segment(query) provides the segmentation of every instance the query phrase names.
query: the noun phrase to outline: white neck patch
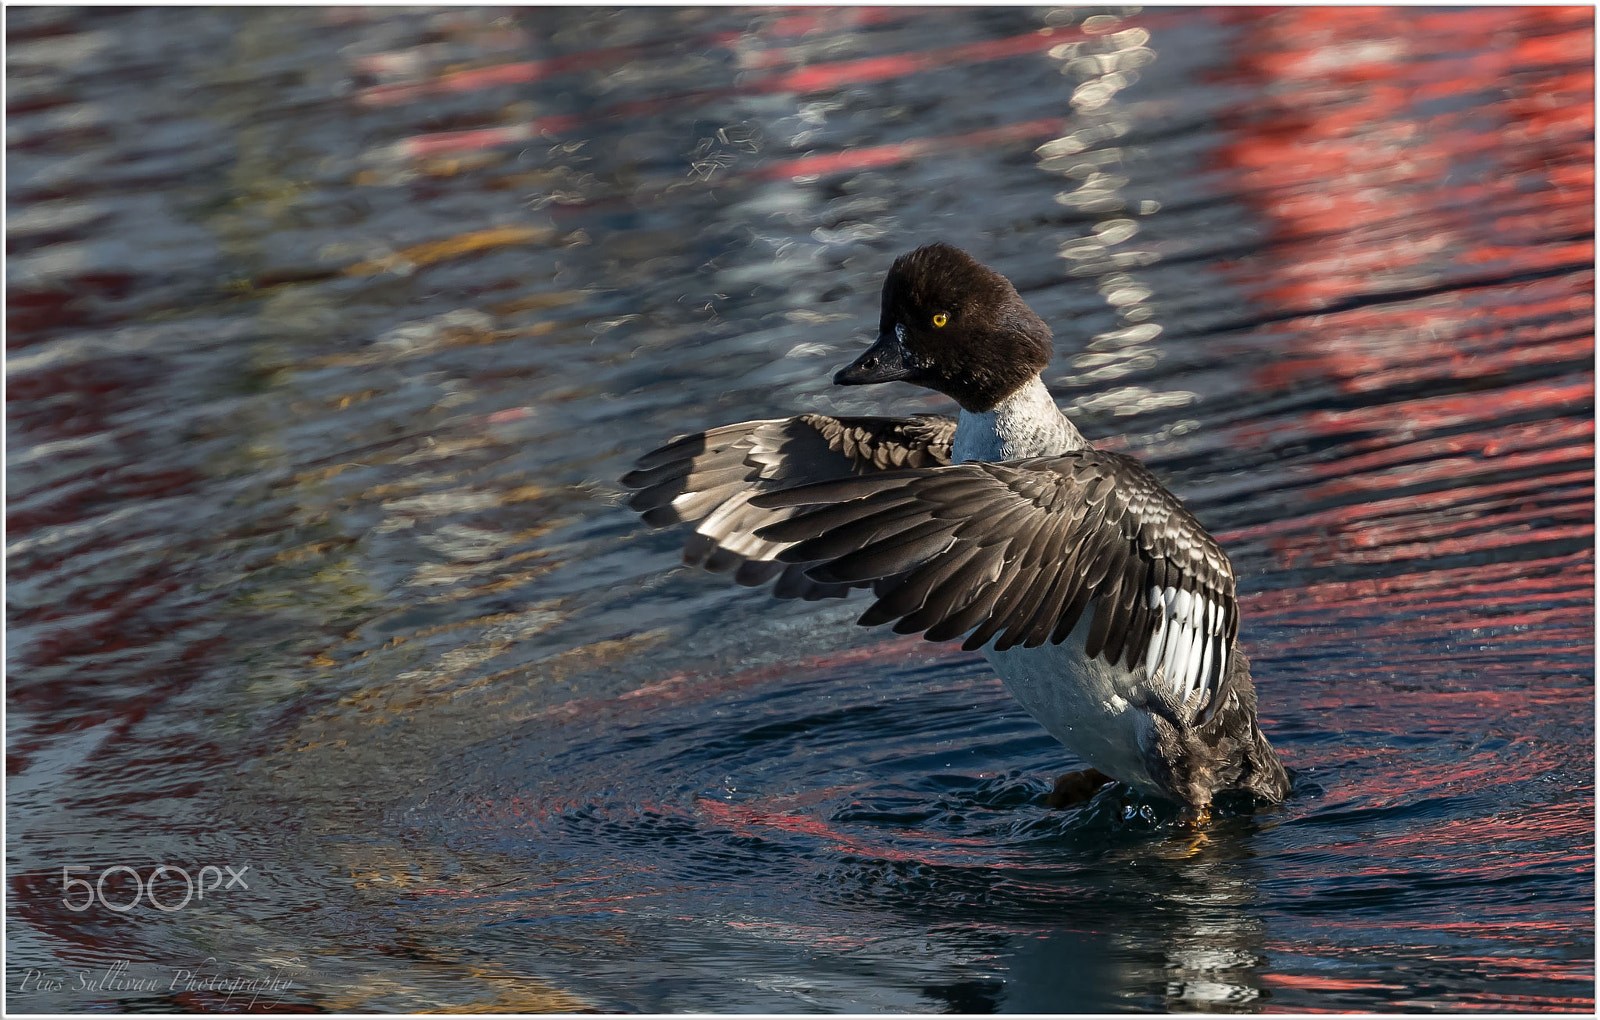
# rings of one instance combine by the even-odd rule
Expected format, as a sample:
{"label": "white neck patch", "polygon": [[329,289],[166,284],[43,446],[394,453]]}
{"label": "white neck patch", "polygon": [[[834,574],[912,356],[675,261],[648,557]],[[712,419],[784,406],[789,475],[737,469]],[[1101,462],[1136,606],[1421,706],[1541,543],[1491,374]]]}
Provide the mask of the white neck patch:
{"label": "white neck patch", "polygon": [[1059,409],[1040,377],[1036,376],[988,412],[976,413],[962,409],[953,442],[952,461],[958,463],[969,461],[1000,461],[1053,455],[1086,448],[1090,445]]}

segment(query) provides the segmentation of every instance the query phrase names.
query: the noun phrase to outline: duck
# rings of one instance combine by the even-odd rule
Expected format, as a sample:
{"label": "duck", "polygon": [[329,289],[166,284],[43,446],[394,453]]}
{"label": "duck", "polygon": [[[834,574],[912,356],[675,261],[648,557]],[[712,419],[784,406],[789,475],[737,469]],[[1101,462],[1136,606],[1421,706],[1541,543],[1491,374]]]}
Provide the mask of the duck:
{"label": "duck", "polygon": [[832,379],[841,387],[904,382],[953,399],[959,413],[884,417],[808,414],[736,423],[674,439],[641,457],[619,482],[632,493],[627,502],[651,527],[689,526],[683,561],[788,599],[838,598],[865,588],[876,598],[857,622],[980,651],[1013,698],[1052,736],[1089,767],[1057,776],[1044,800],[1054,809],[1084,802],[1110,783],[1177,804],[1189,824],[1207,820],[1216,794],[1238,790],[1258,803],[1277,804],[1290,794],[1288,773],[1260,728],[1249,661],[1238,641],[1240,613],[1234,569],[1225,551],[1182,502],[1135,457],[1095,447],[1060,409],[1041,378],[1053,351],[1053,333],[1005,277],[950,243],[928,244],[895,258],[884,280],[876,340]]}

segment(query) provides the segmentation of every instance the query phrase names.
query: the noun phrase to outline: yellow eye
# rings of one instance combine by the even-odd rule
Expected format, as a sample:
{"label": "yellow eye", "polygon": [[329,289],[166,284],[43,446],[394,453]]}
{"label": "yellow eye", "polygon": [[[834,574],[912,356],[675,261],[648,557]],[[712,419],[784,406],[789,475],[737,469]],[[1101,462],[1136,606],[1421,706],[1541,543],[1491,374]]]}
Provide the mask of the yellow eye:
{"label": "yellow eye", "polygon": [[935,327],[942,327],[946,325],[948,321],[948,317],[946,313],[940,312],[942,313],[936,313],[932,318],[932,322]]}

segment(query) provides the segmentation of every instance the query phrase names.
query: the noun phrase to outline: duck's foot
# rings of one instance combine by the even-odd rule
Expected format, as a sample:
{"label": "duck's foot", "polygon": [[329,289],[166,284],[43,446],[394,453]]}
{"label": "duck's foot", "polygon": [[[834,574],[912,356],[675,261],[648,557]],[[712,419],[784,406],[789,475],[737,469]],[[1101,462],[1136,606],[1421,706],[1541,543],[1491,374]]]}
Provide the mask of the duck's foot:
{"label": "duck's foot", "polygon": [[1187,806],[1181,811],[1178,822],[1180,827],[1191,831],[1197,831],[1201,829],[1210,821],[1212,814],[1210,804],[1199,807],[1191,805]]}
{"label": "duck's foot", "polygon": [[1079,771],[1066,773],[1057,778],[1052,791],[1047,797],[1047,805],[1053,810],[1088,801],[1099,788],[1114,781],[1108,776],[1092,768]]}

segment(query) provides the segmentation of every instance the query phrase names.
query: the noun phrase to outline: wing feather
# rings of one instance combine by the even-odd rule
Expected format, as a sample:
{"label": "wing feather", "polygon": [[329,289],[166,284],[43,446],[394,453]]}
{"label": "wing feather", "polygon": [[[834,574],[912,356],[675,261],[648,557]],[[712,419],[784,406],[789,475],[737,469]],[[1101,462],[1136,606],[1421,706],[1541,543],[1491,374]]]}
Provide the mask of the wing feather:
{"label": "wing feather", "polygon": [[[972,605],[981,590],[996,578],[996,564],[983,547],[971,544],[957,547],[946,559],[960,560],[960,566],[941,582],[928,596],[921,607],[901,620],[896,629],[902,633],[915,633],[939,628],[942,632],[948,617]],[[956,636],[967,628],[949,635]]]}
{"label": "wing feather", "polygon": [[1088,449],[1055,457],[1003,463],[970,463],[839,479],[751,497],[752,506],[775,511],[796,510],[796,516],[762,527],[756,538],[786,544],[778,559],[812,562],[807,574],[821,582],[871,584],[880,598],[862,617],[863,624],[895,622],[894,630],[941,640],[967,635],[963,648],[1031,646],[1066,640],[1088,613],[1085,654],[1142,671],[1192,713],[1215,705],[1237,624],[1234,575],[1225,553],[1176,498],[1135,460],[1113,453]]}
{"label": "wing feather", "polygon": [[[820,581],[805,574],[808,564],[780,561],[777,555],[789,545],[756,537],[760,528],[802,514],[799,506],[774,510],[751,505],[751,497],[804,485],[947,465],[956,423],[951,418],[929,414],[903,418],[838,417],[815,415],[742,422],[676,438],[639,458],[619,483],[633,491],[626,503],[654,527],[690,524],[696,529],[685,538],[684,563],[732,575],[738,583],[753,586],[776,580],[772,593],[785,598],[813,599],[844,596],[852,585]],[[816,533],[824,534],[830,521],[823,519]],[[835,502],[823,494],[815,502],[825,504]]]}
{"label": "wing feather", "polygon": [[887,584],[885,590],[858,621],[864,625],[876,625],[915,613],[924,607],[933,593],[965,566],[968,561],[982,552],[983,548],[975,544],[968,544],[953,555],[933,559],[907,574],[903,579]]}

